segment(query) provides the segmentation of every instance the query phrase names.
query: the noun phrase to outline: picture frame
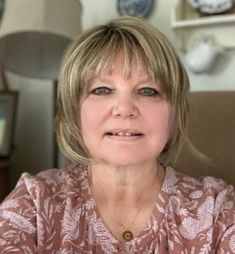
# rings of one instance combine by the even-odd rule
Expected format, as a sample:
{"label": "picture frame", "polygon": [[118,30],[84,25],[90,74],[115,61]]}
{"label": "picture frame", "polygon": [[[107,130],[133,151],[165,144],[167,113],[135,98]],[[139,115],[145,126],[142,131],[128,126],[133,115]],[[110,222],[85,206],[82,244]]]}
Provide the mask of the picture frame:
{"label": "picture frame", "polygon": [[13,138],[15,123],[16,116],[16,112],[18,96],[18,92],[14,91],[0,91],[0,158],[7,158],[11,156],[12,149],[13,145]]}

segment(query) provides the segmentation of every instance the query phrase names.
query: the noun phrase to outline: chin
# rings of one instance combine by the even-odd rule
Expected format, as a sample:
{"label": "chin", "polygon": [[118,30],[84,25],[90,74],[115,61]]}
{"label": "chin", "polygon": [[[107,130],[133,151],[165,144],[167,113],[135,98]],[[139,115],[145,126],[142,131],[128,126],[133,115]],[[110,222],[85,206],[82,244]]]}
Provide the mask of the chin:
{"label": "chin", "polygon": [[107,164],[113,165],[116,166],[124,167],[138,165],[143,164],[148,161],[152,160],[153,161],[156,159],[154,158],[140,158],[140,156],[127,156],[123,155],[125,156],[111,156],[108,158],[107,156],[106,158],[101,161],[103,161]]}

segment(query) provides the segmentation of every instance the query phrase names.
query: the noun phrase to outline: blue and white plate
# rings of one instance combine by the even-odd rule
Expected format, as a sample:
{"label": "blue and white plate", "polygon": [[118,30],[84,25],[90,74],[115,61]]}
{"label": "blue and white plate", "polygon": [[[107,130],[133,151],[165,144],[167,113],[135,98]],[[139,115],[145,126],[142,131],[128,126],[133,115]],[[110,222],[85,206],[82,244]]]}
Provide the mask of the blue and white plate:
{"label": "blue and white plate", "polygon": [[120,14],[122,15],[137,16],[141,17],[145,17],[149,14],[152,9],[153,5],[153,0],[118,0],[118,9]]}

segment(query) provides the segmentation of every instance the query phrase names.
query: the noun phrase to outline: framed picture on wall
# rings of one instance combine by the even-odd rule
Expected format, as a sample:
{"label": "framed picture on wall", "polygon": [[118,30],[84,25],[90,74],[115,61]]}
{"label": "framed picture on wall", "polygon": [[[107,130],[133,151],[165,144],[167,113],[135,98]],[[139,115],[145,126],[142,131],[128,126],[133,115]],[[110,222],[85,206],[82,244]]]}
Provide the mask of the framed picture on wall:
{"label": "framed picture on wall", "polygon": [[16,115],[16,109],[18,94],[19,93],[14,91],[10,91],[4,92],[6,91],[0,91],[0,158],[3,158],[10,157],[12,151],[14,127]]}

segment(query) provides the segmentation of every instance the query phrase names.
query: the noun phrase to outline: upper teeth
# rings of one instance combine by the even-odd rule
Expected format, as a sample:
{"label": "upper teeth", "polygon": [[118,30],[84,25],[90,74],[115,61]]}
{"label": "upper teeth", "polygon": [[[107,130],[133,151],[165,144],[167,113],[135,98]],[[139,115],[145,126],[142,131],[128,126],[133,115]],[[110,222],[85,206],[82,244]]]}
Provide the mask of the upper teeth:
{"label": "upper teeth", "polygon": [[114,135],[123,136],[127,136],[136,135],[134,133],[126,132],[116,132],[118,133],[114,133]]}

